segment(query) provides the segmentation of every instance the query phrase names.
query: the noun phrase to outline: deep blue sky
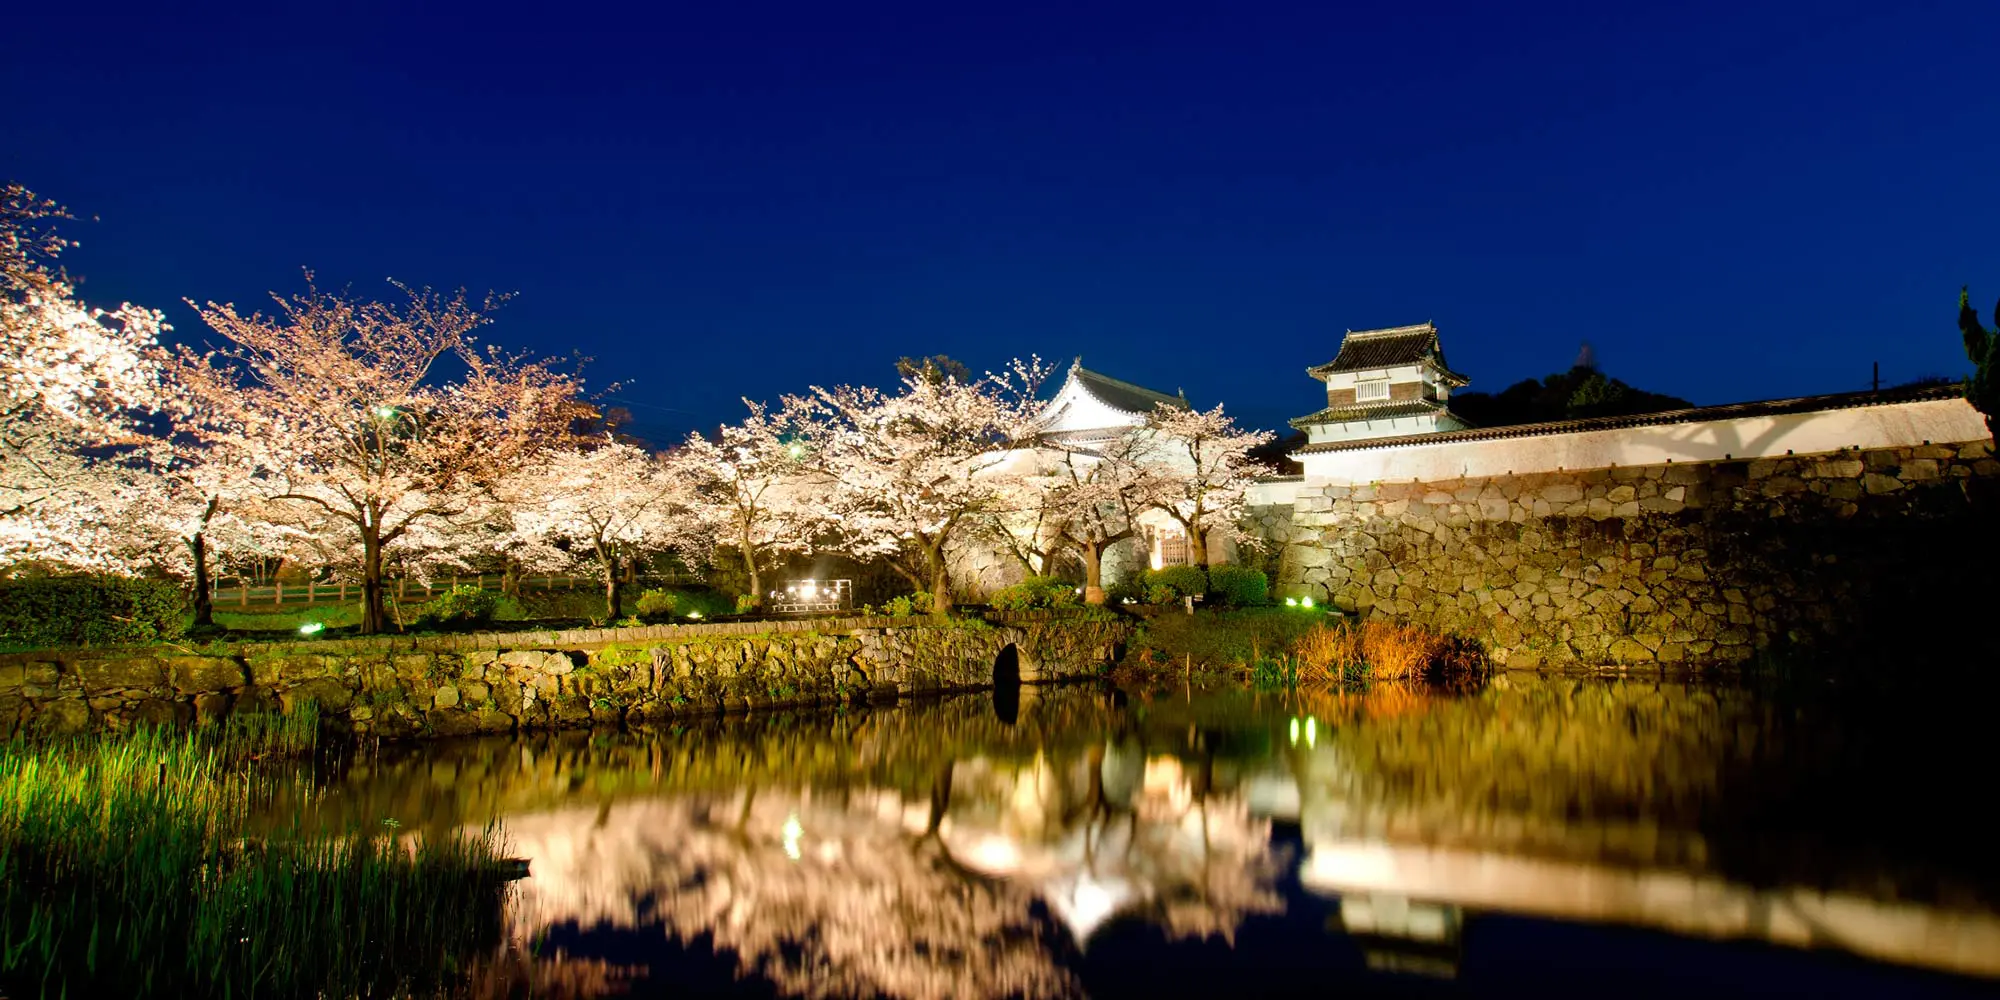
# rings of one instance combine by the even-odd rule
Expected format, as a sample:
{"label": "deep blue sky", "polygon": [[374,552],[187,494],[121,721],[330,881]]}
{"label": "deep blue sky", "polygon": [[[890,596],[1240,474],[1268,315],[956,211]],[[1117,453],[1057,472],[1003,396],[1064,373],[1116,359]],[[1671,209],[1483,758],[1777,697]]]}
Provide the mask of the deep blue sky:
{"label": "deep blue sky", "polygon": [[2000,3],[1737,3],[1540,3],[1077,5],[668,3],[637,13],[562,3],[415,16],[326,4],[229,14],[46,3],[9,14],[0,66],[0,171],[101,220],[70,226],[89,297],[167,305],[184,335],[201,333],[180,298],[257,300],[266,289],[297,290],[301,264],[375,295],[381,278],[519,291],[487,336],[507,344],[594,355],[593,380],[621,379],[647,434],[660,441],[737,414],[736,396],[771,397],[815,382],[884,381],[896,355],[947,352],[981,369],[1031,351],[1093,367],[1272,425],[1319,405],[1303,367],[1332,357],[1342,330],[1436,319],[1454,365],[1487,390],[1564,367],[1588,338],[1609,374],[1704,403],[1865,387],[1874,359],[1889,380],[1964,371],[1952,323],[1958,286],[1969,282],[1984,307],[2000,296]]}

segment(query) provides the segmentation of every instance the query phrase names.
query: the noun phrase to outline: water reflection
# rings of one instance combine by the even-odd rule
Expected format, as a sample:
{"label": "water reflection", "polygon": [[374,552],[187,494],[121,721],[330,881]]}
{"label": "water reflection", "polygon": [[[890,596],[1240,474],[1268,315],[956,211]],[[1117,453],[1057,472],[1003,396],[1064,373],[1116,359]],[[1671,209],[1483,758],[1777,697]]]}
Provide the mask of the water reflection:
{"label": "water reflection", "polygon": [[1366,692],[1120,694],[1087,688],[1023,689],[1009,705],[980,697],[838,713],[716,720],[653,734],[570,734],[410,748],[359,761],[336,778],[330,818],[445,828],[502,819],[516,851],[533,862],[510,910],[515,948],[480,974],[487,995],[580,996],[686,990],[697,965],[776,995],[937,997],[1066,996],[1117,990],[1094,971],[1094,949],[1226,968],[1262,941],[1319,935],[1307,973],[1316,986],[1368,975],[1458,977],[1478,951],[1481,922],[1503,915],[1821,949],[1960,975],[2000,977],[1995,874],[1976,835],[1885,836],[1882,811],[1925,809],[1921,826],[1944,831],[1965,807],[1907,779],[1909,758],[1929,752],[1894,725],[1873,736],[1833,710],[1708,686],[1507,678],[1473,691],[1379,688]]}

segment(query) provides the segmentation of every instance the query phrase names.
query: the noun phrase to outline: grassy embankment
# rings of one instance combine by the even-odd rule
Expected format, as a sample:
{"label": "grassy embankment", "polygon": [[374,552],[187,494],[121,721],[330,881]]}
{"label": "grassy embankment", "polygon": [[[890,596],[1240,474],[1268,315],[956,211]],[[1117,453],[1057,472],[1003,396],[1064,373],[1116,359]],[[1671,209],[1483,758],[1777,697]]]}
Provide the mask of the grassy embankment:
{"label": "grassy embankment", "polygon": [[317,793],[289,759],[309,753],[317,732],[316,715],[238,716],[231,725],[191,731],[144,730],[120,736],[11,742],[0,746],[0,997],[126,996],[331,997],[433,995],[448,990],[499,940],[503,893],[496,835],[415,842],[391,829],[291,832],[266,839],[249,836],[254,812],[289,806],[302,813]]}
{"label": "grassy embankment", "polygon": [[1219,676],[1246,679],[1260,686],[1284,686],[1303,683],[1348,683],[1372,680],[1446,678],[1482,672],[1484,657],[1473,643],[1411,626],[1377,621],[1354,623],[1321,613],[1291,608],[1252,608],[1232,611],[1165,614],[1148,619],[1128,645],[1115,674],[1119,679],[1136,682]]}

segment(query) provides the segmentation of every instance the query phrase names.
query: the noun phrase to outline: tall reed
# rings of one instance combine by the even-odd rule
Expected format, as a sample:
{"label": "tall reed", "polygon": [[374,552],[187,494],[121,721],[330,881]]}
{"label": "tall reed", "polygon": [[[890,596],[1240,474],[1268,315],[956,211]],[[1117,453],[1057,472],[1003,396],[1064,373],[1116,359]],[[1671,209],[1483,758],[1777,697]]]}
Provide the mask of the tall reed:
{"label": "tall reed", "polygon": [[1300,680],[1336,683],[1361,680],[1394,680],[1456,676],[1477,671],[1481,664],[1477,650],[1460,641],[1413,626],[1371,620],[1359,625],[1322,623],[1298,638],[1292,648]]}
{"label": "tall reed", "polygon": [[501,901],[496,836],[401,842],[372,831],[317,831],[295,824],[280,837],[249,838],[253,808],[285,807],[302,814],[318,794],[302,771],[271,760],[311,750],[310,719],[278,717],[195,731],[144,729],[122,736],[10,742],[0,746],[0,993],[12,997],[106,996],[355,997],[437,993],[464,975],[472,958],[498,943]]}

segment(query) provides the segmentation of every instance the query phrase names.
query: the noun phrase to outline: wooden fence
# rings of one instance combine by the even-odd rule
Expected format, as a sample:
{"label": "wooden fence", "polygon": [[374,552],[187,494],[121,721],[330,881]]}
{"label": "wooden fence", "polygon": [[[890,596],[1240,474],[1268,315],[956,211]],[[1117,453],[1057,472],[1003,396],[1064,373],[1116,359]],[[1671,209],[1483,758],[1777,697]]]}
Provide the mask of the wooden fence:
{"label": "wooden fence", "polygon": [[[212,582],[212,602],[218,608],[266,606],[307,605],[324,601],[346,602],[360,599],[361,589],[359,582],[306,582],[260,581],[239,578]],[[425,600],[466,583],[484,590],[501,590],[501,573],[440,575],[427,581],[401,577],[384,580],[387,594],[399,601]],[[602,592],[602,579],[594,576],[526,575],[517,578],[520,591],[573,591]],[[656,587],[697,585],[694,577],[648,573],[624,585],[635,590]]]}

